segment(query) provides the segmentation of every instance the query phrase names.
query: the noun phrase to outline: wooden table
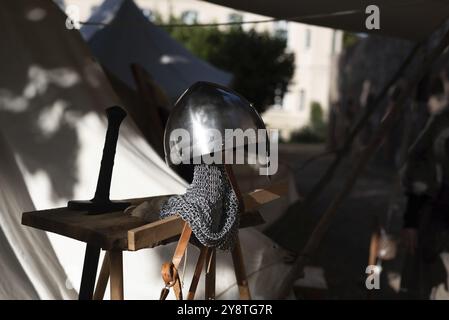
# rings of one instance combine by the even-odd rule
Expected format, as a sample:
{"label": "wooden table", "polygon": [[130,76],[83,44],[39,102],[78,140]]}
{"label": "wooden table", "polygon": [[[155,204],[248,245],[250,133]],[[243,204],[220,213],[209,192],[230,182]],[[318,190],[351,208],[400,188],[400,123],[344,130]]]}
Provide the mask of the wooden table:
{"label": "wooden table", "polygon": [[[86,243],[86,251],[79,295],[79,299],[92,299],[94,295],[95,283],[97,273],[100,250],[106,250],[108,255],[110,281],[111,299],[123,299],[123,267],[122,254],[123,250],[134,251],[153,247],[176,240],[182,230],[184,222],[180,217],[174,216],[159,220],[158,216],[160,205],[170,196],[159,196],[146,198],[129,199],[125,200],[136,206],[146,201],[150,212],[150,218],[144,219],[131,213],[113,212],[97,215],[90,215],[86,212],[69,210],[67,207],[45,210],[26,212],[22,214],[22,224],[31,227],[69,237]],[[241,217],[240,228],[257,225],[264,222],[262,217],[256,210],[259,206],[277,199],[287,193],[287,183],[280,183],[269,188],[252,192],[244,196],[244,200],[246,211]],[[99,296],[103,297],[100,291],[105,291],[104,279],[99,279],[103,288],[99,288]]]}

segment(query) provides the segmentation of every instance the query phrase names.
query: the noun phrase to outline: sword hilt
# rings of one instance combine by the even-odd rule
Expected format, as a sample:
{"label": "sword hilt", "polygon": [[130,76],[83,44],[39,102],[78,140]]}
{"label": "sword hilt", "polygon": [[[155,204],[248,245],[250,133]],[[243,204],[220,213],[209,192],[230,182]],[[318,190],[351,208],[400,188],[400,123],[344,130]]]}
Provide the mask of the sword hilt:
{"label": "sword hilt", "polygon": [[123,120],[128,115],[120,106],[114,106],[106,109],[106,112],[108,121],[108,125],[100,168],[95,195],[93,199],[94,202],[107,202],[109,199],[111,182],[117,143],[118,139],[120,126]]}
{"label": "sword hilt", "polygon": [[129,202],[111,201],[109,197],[112,175],[120,125],[127,114],[123,109],[117,106],[114,106],[106,109],[108,124],[101,162],[100,170],[97,183],[96,191],[93,199],[86,201],[69,201],[67,205],[69,209],[74,210],[86,211],[90,214],[97,214],[123,210],[129,206]]}

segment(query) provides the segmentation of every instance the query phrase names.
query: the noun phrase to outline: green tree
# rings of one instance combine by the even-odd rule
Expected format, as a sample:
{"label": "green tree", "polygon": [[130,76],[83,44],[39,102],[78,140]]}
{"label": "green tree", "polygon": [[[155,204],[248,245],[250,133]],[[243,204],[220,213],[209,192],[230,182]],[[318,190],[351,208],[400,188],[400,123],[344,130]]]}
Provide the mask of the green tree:
{"label": "green tree", "polygon": [[[172,37],[183,43],[186,48],[202,59],[223,70],[230,72],[233,76],[232,88],[244,96],[253,103],[257,110],[261,112],[274,103],[276,97],[282,98],[286,92],[294,72],[294,54],[287,52],[286,40],[266,32],[260,33],[253,29],[246,31],[239,26],[220,28],[214,26],[208,27],[165,27]],[[183,24],[180,18],[170,17],[168,24]]]}
{"label": "green tree", "polygon": [[320,143],[325,141],[327,129],[326,127],[326,123],[324,119],[324,115],[323,110],[319,102],[312,102],[310,110],[310,124],[292,133],[290,138],[290,142],[305,143]]}
{"label": "green tree", "polygon": [[323,110],[319,102],[314,102],[311,103],[310,117],[310,121],[313,132],[314,131],[318,134],[322,135],[325,131],[325,124]]}
{"label": "green tree", "polygon": [[356,33],[348,32],[344,32],[343,35],[343,48],[347,49],[357,44],[360,39],[358,35]]}

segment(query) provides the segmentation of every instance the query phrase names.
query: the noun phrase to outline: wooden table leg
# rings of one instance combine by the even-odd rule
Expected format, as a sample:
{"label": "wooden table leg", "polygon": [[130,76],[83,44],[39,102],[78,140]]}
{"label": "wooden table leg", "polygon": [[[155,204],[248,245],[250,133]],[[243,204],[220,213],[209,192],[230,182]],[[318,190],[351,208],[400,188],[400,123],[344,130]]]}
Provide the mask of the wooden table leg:
{"label": "wooden table leg", "polygon": [[[192,231],[188,223],[185,223],[181,234],[173,257],[172,262],[174,266],[178,271],[182,259],[185,255],[189,241],[191,237]],[[182,284],[179,277],[175,280],[175,284],[173,286],[173,290],[178,301],[179,300],[183,300],[182,289]]]}
{"label": "wooden table leg", "polygon": [[101,270],[98,279],[93,298],[93,300],[103,300],[110,274],[109,270],[110,262],[109,256],[109,252],[106,252],[104,256],[104,257]]}
{"label": "wooden table leg", "polygon": [[214,248],[210,248],[207,250],[206,259],[206,263],[205,268],[206,266],[205,283],[205,299],[208,300],[214,300],[215,298],[215,290],[216,256],[216,249]]}
{"label": "wooden table leg", "polygon": [[93,296],[97,271],[100,252],[100,248],[92,245],[87,244],[86,247],[82,276],[80,288],[79,293],[79,300],[91,300]]}
{"label": "wooden table leg", "polygon": [[237,283],[239,290],[240,300],[251,300],[251,297],[245,268],[244,263],[243,256],[240,243],[238,236],[237,237],[236,242],[234,247],[231,252],[233,261],[236,278]]}
{"label": "wooden table leg", "polygon": [[123,289],[123,262],[122,251],[116,250],[109,251],[110,269],[110,290],[111,300],[123,300],[124,296]]}
{"label": "wooden table leg", "polygon": [[208,249],[207,247],[203,246],[200,250],[200,254],[198,258],[191,284],[188,292],[187,299],[188,300],[193,300],[197,289],[198,282],[199,282],[203,267],[205,262]]}

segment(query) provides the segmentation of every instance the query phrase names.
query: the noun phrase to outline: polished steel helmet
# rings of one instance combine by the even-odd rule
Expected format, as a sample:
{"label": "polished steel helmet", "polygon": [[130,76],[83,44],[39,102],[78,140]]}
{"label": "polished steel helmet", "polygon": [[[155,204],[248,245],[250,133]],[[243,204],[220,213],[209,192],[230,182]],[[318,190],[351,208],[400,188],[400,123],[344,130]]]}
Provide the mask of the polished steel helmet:
{"label": "polished steel helmet", "polygon": [[[184,92],[177,101],[167,121],[164,136],[164,148],[166,160],[169,165],[179,164],[180,157],[191,159],[225,150],[242,148],[253,143],[259,144],[265,143],[264,148],[267,156],[269,148],[269,141],[267,136],[265,124],[253,106],[244,98],[234,91],[220,85],[208,82],[197,82]],[[242,129],[238,131],[251,132],[246,129],[252,129],[256,134],[256,140],[245,139],[242,143],[234,139],[234,143],[227,143],[229,139],[228,133],[237,129]],[[265,136],[256,133],[265,132]]]}

